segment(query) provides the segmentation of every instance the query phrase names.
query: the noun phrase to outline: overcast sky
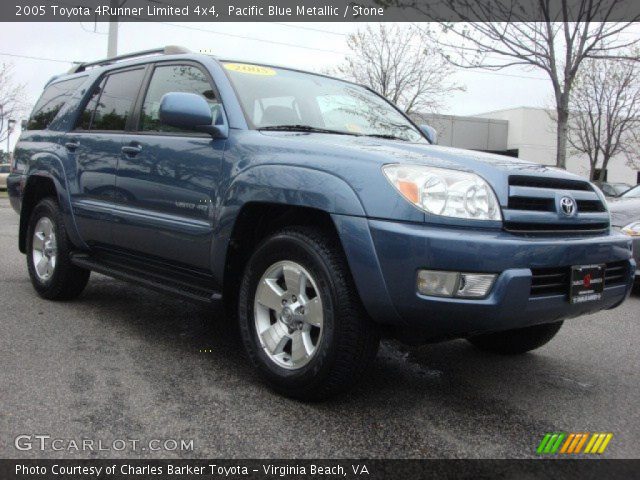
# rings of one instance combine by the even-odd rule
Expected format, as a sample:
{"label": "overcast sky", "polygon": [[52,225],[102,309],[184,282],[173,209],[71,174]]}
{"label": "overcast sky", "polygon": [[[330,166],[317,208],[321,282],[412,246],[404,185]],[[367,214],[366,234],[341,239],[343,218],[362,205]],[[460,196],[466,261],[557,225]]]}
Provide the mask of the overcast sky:
{"label": "overcast sky", "polygon": [[[206,49],[219,56],[242,60],[250,60],[311,70],[321,70],[341,62],[348,50],[346,45],[347,35],[365,24],[359,23],[121,23],[119,27],[119,54],[172,44],[185,46],[195,51]],[[0,62],[11,62],[15,68],[15,80],[25,84],[29,103],[35,103],[46,81],[52,76],[69,70],[72,61],[87,61],[106,57],[108,23],[0,23]],[[552,105],[552,92],[549,81],[538,71],[513,67],[498,73],[483,71],[460,70],[455,80],[466,86],[466,91],[453,93],[442,113],[461,115],[471,115],[501,109],[522,106],[542,107]],[[62,62],[12,57],[8,54],[56,59]],[[405,29],[409,24],[401,24]]]}

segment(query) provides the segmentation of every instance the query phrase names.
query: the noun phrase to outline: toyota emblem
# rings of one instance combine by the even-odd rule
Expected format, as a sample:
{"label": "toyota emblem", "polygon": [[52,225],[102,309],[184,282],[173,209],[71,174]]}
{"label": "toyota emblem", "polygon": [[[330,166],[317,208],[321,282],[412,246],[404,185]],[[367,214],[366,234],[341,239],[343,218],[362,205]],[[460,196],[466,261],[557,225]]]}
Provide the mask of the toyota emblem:
{"label": "toyota emblem", "polygon": [[574,199],[570,197],[566,196],[560,199],[560,206],[561,210],[565,215],[569,216],[573,215],[576,211],[576,203]]}

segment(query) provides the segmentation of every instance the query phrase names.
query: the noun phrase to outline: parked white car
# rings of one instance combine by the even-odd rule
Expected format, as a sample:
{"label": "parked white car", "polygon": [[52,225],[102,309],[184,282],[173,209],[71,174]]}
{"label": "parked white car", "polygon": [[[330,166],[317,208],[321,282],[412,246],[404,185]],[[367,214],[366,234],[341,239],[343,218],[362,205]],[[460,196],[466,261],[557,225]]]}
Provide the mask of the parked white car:
{"label": "parked white car", "polygon": [[0,190],[7,190],[7,178],[10,172],[10,165],[8,164],[0,164]]}

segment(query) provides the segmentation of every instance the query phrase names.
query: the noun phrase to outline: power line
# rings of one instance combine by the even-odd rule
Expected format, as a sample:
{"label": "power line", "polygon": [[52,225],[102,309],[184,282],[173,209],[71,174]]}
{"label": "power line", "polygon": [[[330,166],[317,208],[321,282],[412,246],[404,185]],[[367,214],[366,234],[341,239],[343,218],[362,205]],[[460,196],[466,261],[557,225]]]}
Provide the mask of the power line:
{"label": "power line", "polygon": [[269,23],[286,27],[291,28],[303,30],[311,31],[319,33],[325,33],[340,36],[346,37],[350,34],[322,29],[297,25],[293,25],[285,23],[279,22],[269,22]]}
{"label": "power line", "polygon": [[20,58],[36,60],[44,61],[48,61],[68,64],[79,63],[79,62],[67,60],[57,59],[42,57],[24,55],[0,52],[0,56],[4,56]]}
{"label": "power line", "polygon": [[[538,77],[498,72],[482,70],[480,69],[461,69],[470,73],[492,75],[524,79],[539,80],[546,81],[547,79],[542,77]],[[77,64],[82,62],[67,60],[57,59],[24,55],[0,52],[0,56],[6,56],[33,60],[46,61],[69,64]],[[300,46],[299,48],[313,48],[311,47],[304,47]]]}
{"label": "power line", "polygon": [[298,45],[290,43],[254,37],[211,30],[190,26],[176,24],[168,22],[155,22],[157,23],[178,28],[186,29],[196,31],[225,36],[234,38],[238,38],[283,46],[324,52],[342,55],[346,55],[346,52],[307,46]]}

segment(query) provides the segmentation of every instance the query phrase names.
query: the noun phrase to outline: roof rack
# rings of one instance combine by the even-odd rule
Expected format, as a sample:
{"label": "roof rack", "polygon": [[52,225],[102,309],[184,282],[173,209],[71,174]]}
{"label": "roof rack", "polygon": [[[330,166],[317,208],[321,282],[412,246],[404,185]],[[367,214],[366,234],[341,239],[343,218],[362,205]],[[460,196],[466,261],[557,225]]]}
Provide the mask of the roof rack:
{"label": "roof rack", "polygon": [[153,55],[168,55],[192,53],[188,48],[180,46],[171,45],[161,48],[141,51],[117,56],[93,62],[79,63],[71,68],[68,73],[71,74],[85,71],[88,68],[109,65],[121,61],[142,57]]}

